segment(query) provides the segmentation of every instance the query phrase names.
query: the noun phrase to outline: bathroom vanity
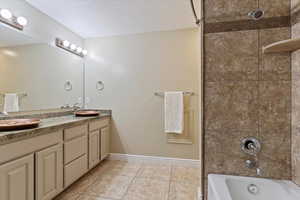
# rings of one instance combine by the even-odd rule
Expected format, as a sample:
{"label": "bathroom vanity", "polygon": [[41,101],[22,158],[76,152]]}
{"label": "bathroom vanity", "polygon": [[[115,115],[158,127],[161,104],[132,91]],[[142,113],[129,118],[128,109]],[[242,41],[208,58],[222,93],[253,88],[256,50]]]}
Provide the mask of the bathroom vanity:
{"label": "bathroom vanity", "polygon": [[110,129],[110,112],[105,112],[96,117],[76,117],[71,114],[55,117],[44,118],[38,128],[24,130],[4,132],[0,132],[0,200],[50,200],[60,193],[103,160],[109,155]]}

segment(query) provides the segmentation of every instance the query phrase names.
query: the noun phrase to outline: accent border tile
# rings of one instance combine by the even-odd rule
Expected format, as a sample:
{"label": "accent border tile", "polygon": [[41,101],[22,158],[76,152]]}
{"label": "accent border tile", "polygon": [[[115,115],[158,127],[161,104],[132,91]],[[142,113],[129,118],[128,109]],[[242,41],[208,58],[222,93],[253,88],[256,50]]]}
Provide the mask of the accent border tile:
{"label": "accent border tile", "polygon": [[252,20],[245,20],[233,21],[223,22],[209,23],[205,23],[204,27],[204,31],[206,35],[208,33],[229,32],[234,31],[251,30],[264,29],[273,28],[286,27],[290,27],[291,25],[291,20],[290,16],[282,16],[278,17],[264,18],[258,21]]}

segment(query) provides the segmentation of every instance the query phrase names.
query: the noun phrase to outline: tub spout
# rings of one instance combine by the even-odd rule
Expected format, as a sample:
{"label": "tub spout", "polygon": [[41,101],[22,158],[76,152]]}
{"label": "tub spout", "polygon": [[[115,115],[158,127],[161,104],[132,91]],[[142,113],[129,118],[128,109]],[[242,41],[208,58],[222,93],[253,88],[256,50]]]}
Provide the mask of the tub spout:
{"label": "tub spout", "polygon": [[263,174],[261,169],[259,168],[257,168],[256,171],[257,176],[262,176]]}

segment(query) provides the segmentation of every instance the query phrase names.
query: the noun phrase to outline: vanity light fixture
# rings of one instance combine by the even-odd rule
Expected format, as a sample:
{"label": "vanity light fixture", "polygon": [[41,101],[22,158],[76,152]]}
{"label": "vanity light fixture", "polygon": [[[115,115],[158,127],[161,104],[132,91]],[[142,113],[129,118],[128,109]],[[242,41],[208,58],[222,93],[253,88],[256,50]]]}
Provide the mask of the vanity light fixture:
{"label": "vanity light fixture", "polygon": [[24,28],[28,23],[27,19],[25,17],[21,16],[17,17],[13,15],[11,11],[7,9],[0,9],[0,22],[1,22],[15,28],[19,30],[23,30]]}
{"label": "vanity light fixture", "polygon": [[79,46],[76,50],[77,53],[81,53],[83,49],[80,47]]}
{"label": "vanity light fixture", "polygon": [[66,40],[63,41],[63,46],[65,47],[69,47],[70,46],[70,42]]}
{"label": "vanity light fixture", "polygon": [[87,55],[87,50],[86,50],[81,47],[74,45],[76,44],[72,44],[67,40],[62,40],[58,38],[56,38],[56,46],[65,50],[81,57],[83,57]]}
{"label": "vanity light fixture", "polygon": [[70,49],[74,51],[76,49],[76,45],[75,44],[71,44]]}
{"label": "vanity light fixture", "polygon": [[12,14],[10,10],[6,9],[1,9],[0,13],[1,17],[7,20],[8,20],[12,18]]}
{"label": "vanity light fixture", "polygon": [[88,51],[87,50],[83,50],[82,53],[83,55],[87,55],[88,53]]}

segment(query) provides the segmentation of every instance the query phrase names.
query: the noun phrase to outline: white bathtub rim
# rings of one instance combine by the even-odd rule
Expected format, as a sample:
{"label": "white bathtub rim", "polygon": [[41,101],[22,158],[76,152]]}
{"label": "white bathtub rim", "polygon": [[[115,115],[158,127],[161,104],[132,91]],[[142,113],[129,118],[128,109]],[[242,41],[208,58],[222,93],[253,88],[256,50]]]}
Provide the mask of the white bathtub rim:
{"label": "white bathtub rim", "polygon": [[214,194],[218,199],[216,200],[232,200],[229,189],[226,183],[226,179],[229,178],[237,180],[244,179],[256,181],[264,181],[262,180],[269,181],[274,181],[282,184],[283,182],[289,188],[285,191],[291,195],[300,199],[300,187],[292,181],[290,180],[284,180],[265,178],[256,177],[238,176],[234,175],[214,174],[209,174],[208,177],[208,183],[212,190],[213,190]]}

